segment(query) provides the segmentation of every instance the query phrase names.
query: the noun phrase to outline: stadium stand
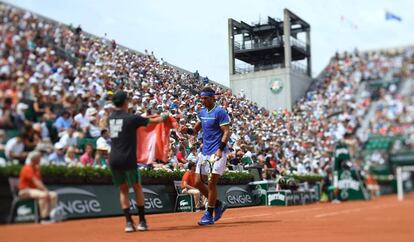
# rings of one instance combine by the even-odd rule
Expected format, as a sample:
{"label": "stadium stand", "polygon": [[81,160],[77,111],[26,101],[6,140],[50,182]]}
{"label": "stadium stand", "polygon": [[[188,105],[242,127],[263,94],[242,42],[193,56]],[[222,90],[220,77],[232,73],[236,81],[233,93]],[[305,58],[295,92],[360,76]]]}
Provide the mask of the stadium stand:
{"label": "stadium stand", "polygon": [[[166,64],[147,51],[140,53],[120,46],[114,41],[96,37],[85,32],[79,27],[68,26],[15,7],[1,3],[0,8],[0,54],[0,128],[6,132],[0,150],[4,151],[7,162],[11,162],[10,151],[19,152],[23,155],[34,149],[46,150],[42,164],[50,163],[49,155],[62,141],[69,129],[73,129],[73,136],[77,141],[73,146],[63,145],[64,152],[75,149],[77,156],[81,155],[85,144],[91,143],[96,150],[96,141],[100,136],[102,129],[106,129],[106,121],[113,108],[110,100],[115,90],[122,89],[129,93],[132,100],[130,111],[146,116],[168,110],[181,123],[195,123],[197,111],[202,107],[197,91],[206,85],[213,86],[221,96],[220,103],[226,108],[232,119],[232,132],[229,159],[233,167],[240,165],[246,169],[253,166],[261,168],[263,172],[262,178],[269,178],[277,173],[290,172],[305,174],[314,173],[324,175],[332,162],[332,154],[338,142],[346,142],[350,147],[351,155],[355,160],[357,152],[363,147],[367,149],[388,149],[392,144],[388,138],[368,139],[369,134],[393,135],[400,134],[409,135],[407,143],[414,144],[413,127],[413,88],[407,93],[401,93],[399,87],[411,81],[413,70],[413,48],[397,50],[360,53],[356,51],[333,57],[328,65],[306,94],[296,105],[293,111],[281,110],[270,111],[259,107],[239,94],[234,94],[228,89],[211,82],[207,83],[197,76]],[[173,131],[171,138],[173,142],[171,155],[166,165],[160,165],[159,169],[171,169],[181,147],[189,148],[197,145],[197,139],[180,140]],[[21,144],[12,139],[21,134]],[[70,158],[65,164],[74,164]]]}

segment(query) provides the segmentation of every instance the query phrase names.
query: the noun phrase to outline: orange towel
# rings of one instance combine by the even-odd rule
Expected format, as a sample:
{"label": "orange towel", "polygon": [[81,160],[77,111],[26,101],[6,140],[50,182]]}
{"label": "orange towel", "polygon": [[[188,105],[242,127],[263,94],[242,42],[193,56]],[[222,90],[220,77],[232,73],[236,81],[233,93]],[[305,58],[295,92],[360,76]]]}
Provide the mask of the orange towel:
{"label": "orange towel", "polygon": [[[178,124],[174,117],[170,116],[166,121],[156,124],[149,124],[145,127],[138,128],[136,133],[137,139],[137,163],[150,164],[156,160],[160,160],[164,162],[168,162],[168,156],[170,145],[170,130],[173,128],[177,128]],[[148,117],[149,118],[158,117],[153,115]]]}

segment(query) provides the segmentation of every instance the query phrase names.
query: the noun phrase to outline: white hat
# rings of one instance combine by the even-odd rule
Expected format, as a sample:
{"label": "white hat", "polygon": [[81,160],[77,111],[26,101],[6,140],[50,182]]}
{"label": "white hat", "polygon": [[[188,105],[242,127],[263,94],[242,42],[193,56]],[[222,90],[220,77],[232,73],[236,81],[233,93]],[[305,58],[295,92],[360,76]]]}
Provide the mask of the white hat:
{"label": "white hat", "polygon": [[54,148],[57,149],[63,149],[64,147],[64,145],[62,143],[58,142],[56,144],[55,142]]}
{"label": "white hat", "polygon": [[16,109],[19,110],[24,110],[28,109],[29,106],[27,104],[23,103],[18,103]]}
{"label": "white hat", "polygon": [[34,77],[30,77],[32,78],[29,78],[29,83],[32,84],[38,84],[39,82],[39,80]]}
{"label": "white hat", "polygon": [[109,103],[104,105],[104,109],[108,109],[116,107],[112,104],[110,103]]}
{"label": "white hat", "polygon": [[86,116],[91,116],[95,115],[98,111],[94,108],[88,108],[86,112]]}
{"label": "white hat", "polygon": [[54,86],[55,87],[51,90],[58,92],[62,91],[62,87],[58,85]]}

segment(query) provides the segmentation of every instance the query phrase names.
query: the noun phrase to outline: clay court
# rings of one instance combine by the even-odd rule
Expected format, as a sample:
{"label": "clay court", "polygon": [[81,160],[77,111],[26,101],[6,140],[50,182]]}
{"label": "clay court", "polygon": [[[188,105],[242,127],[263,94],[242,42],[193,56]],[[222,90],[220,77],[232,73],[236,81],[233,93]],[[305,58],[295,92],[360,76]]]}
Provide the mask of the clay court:
{"label": "clay court", "polygon": [[284,207],[254,207],[229,209],[223,218],[213,226],[205,227],[200,227],[196,223],[202,213],[184,213],[149,215],[147,218],[150,228],[149,232],[137,232],[127,234],[123,232],[124,217],[76,220],[67,221],[62,223],[45,225],[33,224],[0,226],[0,241],[10,241],[17,242],[21,241],[64,242],[86,241],[90,242],[107,241],[150,241],[154,242],[181,241],[224,241],[250,242],[255,241],[362,241],[414,241],[414,192],[407,195],[403,202],[398,202],[396,195],[385,196],[371,201],[344,202],[339,204],[318,204],[302,206]]}

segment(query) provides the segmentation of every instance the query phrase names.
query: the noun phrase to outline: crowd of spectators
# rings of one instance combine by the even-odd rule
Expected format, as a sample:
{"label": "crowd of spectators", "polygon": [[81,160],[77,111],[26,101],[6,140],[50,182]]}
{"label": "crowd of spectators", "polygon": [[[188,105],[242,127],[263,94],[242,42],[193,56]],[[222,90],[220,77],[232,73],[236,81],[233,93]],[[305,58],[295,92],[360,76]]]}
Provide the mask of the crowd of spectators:
{"label": "crowd of spectators", "polygon": [[[229,159],[229,169],[245,169],[251,166],[260,168],[265,179],[271,178],[276,173],[286,171],[323,174],[332,161],[335,145],[339,142],[348,142],[354,154],[363,141],[354,135],[364,118],[371,103],[371,94],[361,89],[361,82],[398,75],[409,71],[403,68],[413,57],[401,58],[401,53],[390,55],[385,53],[369,54],[354,53],[335,56],[324,71],[324,75],[313,82],[309,91],[295,106],[293,110],[265,110],[244,97],[243,93],[234,94],[228,89],[213,83],[207,78],[202,78],[198,73],[192,74],[178,71],[146,50],[141,54],[127,49],[105,38],[98,38],[83,32],[80,27],[67,26],[0,3],[0,140],[7,160],[17,160],[23,164],[29,152],[35,150],[42,152],[41,164],[52,163],[66,165],[107,166],[107,155],[110,150],[110,141],[107,131],[107,120],[114,107],[111,103],[112,94],[117,90],[125,90],[131,97],[130,112],[142,115],[149,115],[166,111],[175,116],[180,125],[195,125],[198,111],[203,108],[197,91],[208,84],[216,90],[218,101],[228,112],[232,120]],[[155,166],[166,169],[183,169],[189,161],[195,161],[200,144],[197,138],[183,137],[172,131],[170,159]],[[413,128],[413,97],[401,98],[386,90],[381,98],[385,102],[380,115],[388,122],[398,120],[401,124],[408,123]],[[19,130],[13,137],[7,137],[11,130]],[[91,141],[79,147],[79,140]],[[393,112],[393,119],[389,119],[388,112]],[[386,96],[391,94],[393,103]],[[405,102],[411,103],[406,109]],[[383,128],[374,126],[374,130]]]}
{"label": "crowd of spectators", "polygon": [[[414,150],[414,97],[413,99],[414,92],[414,88],[410,85],[406,95],[402,95],[397,92],[389,92],[381,96],[375,109],[375,116],[370,120],[369,133],[385,136],[402,136],[404,141],[395,143],[396,146],[407,146]],[[396,147],[393,149],[397,150],[400,148]]]}

